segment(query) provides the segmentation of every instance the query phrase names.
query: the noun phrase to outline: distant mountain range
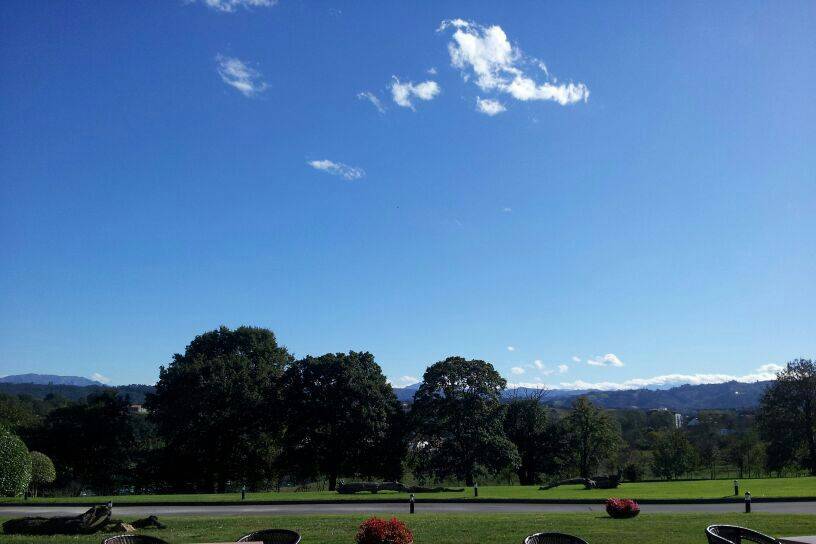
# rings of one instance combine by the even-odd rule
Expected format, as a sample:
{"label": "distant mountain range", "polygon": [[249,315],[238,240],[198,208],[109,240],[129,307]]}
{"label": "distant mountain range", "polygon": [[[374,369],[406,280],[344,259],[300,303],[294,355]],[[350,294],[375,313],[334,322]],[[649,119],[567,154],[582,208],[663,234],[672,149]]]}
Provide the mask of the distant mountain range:
{"label": "distant mountain range", "polygon": [[[641,389],[610,391],[588,390],[567,390],[557,389],[543,391],[542,402],[555,407],[568,407],[576,397],[585,395],[594,403],[605,408],[614,409],[656,409],[665,408],[679,412],[691,412],[707,409],[751,409],[756,407],[771,381],[747,383],[733,381],[718,384],[682,385],[666,389]],[[401,388],[394,388],[396,395],[402,402],[411,402],[419,384],[415,384]],[[525,388],[513,388],[505,391],[504,395],[505,401],[515,397],[523,397],[538,391]]]}
{"label": "distant mountain range", "polygon": [[98,385],[104,385],[100,382],[83,377],[28,373],[29,374],[22,374],[0,377],[0,383],[7,383],[22,384],[24,383],[46,385],[50,384],[59,385],[85,386]]}
{"label": "distant mountain range", "polygon": [[[657,409],[664,408],[683,413],[694,412],[706,409],[751,409],[756,407],[771,381],[748,383],[731,381],[717,384],[683,385],[666,389],[641,389],[610,391],[588,390],[545,390],[541,401],[557,408],[568,407],[577,396],[586,395],[594,404],[611,409]],[[67,376],[24,374],[0,378],[0,393],[12,395],[26,394],[36,398],[43,398],[51,393],[73,400],[80,400],[91,394],[113,389],[118,395],[135,403],[143,403],[145,395],[154,391],[155,386],[138,384],[119,386],[107,386],[86,378]],[[400,388],[393,388],[399,401],[410,403],[419,387],[418,383]],[[538,391],[525,388],[513,388],[505,391],[504,396],[505,401],[517,396],[524,397]]]}

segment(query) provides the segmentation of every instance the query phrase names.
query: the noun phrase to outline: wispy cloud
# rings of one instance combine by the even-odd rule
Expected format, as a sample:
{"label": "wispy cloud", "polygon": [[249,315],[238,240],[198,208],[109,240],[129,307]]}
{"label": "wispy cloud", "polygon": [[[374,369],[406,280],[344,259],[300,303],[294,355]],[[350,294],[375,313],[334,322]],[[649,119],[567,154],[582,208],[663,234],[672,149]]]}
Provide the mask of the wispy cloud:
{"label": "wispy cloud", "polygon": [[426,101],[433,100],[440,92],[440,86],[434,81],[430,80],[415,84],[412,82],[402,82],[395,75],[391,84],[391,91],[393,100],[397,105],[414,110],[413,101],[415,99]]}
{"label": "wispy cloud", "polygon": [[[464,79],[468,81],[472,79],[481,90],[504,93],[519,101],[539,100],[544,101],[553,101],[561,105],[566,105],[588,100],[589,90],[584,83],[558,83],[557,79],[551,76],[544,63],[538,59],[526,56],[519,47],[512,45],[503,29],[497,25],[486,27],[473,22],[457,19],[443,21],[438,29],[439,33],[453,28],[452,40],[448,46],[451,64],[462,72]],[[542,83],[526,71],[530,67],[541,72]],[[488,108],[497,113],[499,108],[495,105]]]}
{"label": "wispy cloud", "polygon": [[380,99],[370,91],[365,91],[358,93],[357,98],[361,100],[367,100],[377,109],[380,114],[384,114],[386,110],[385,109]]}
{"label": "wispy cloud", "polygon": [[558,368],[558,372],[563,374],[569,371],[569,366],[565,364],[561,364],[556,368]]}
{"label": "wispy cloud", "polygon": [[[698,385],[723,383],[733,381],[748,383],[772,380],[776,379],[776,372],[785,368],[775,364],[766,364],[758,368],[753,372],[743,375],[715,374],[669,374],[656,376],[648,378],[638,378],[617,382],[606,381],[600,382],[591,382],[579,380],[546,386],[553,389],[573,389],[584,390],[589,389],[609,391],[635,389],[664,386],[676,386],[684,384]],[[517,387],[542,387],[541,383],[515,383],[510,386]]]}
{"label": "wispy cloud", "polygon": [[268,86],[264,80],[262,74],[248,65],[240,59],[219,54],[215,57],[217,71],[223,82],[241,92],[244,96],[253,97],[265,91]]}
{"label": "wispy cloud", "polygon": [[308,161],[307,164],[313,168],[337,176],[341,177],[347,180],[354,180],[359,179],[365,176],[365,172],[362,168],[349,166],[343,163],[336,162],[326,159],[321,160],[316,160]]}
{"label": "wispy cloud", "polygon": [[109,383],[111,379],[97,372],[95,372],[91,374],[90,378],[95,381],[105,384]]}
{"label": "wispy cloud", "polygon": [[500,101],[492,99],[483,99],[478,96],[476,102],[478,111],[492,117],[507,110],[506,108]]}
{"label": "wispy cloud", "polygon": [[594,358],[587,359],[587,364],[594,366],[599,366],[604,367],[608,366],[619,367],[623,367],[624,363],[615,355],[610,353],[603,356],[599,356]]}
{"label": "wispy cloud", "polygon": [[513,211],[512,208],[508,207],[503,207],[502,210],[503,213],[511,213]]}
{"label": "wispy cloud", "polygon": [[513,352],[517,349],[514,346],[510,345],[507,346],[507,351]]}
{"label": "wispy cloud", "polygon": [[581,362],[581,358],[577,356],[572,356],[572,361],[576,363],[580,363]]}
{"label": "wispy cloud", "polygon": [[200,2],[219,12],[230,13],[234,12],[239,8],[249,9],[257,7],[271,7],[277,4],[277,0],[203,0]]}
{"label": "wispy cloud", "polygon": [[511,373],[515,375],[521,375],[525,373],[526,372],[524,368],[519,366],[515,366],[511,368]]}

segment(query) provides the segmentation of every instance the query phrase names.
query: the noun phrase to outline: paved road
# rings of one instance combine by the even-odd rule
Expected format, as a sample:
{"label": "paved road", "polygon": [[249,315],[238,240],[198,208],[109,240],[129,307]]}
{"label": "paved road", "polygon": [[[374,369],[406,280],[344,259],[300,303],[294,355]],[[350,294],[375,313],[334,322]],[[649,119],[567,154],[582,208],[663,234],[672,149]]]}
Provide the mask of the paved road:
{"label": "paved road", "polygon": [[[216,506],[208,505],[186,506],[142,506],[114,507],[114,517],[141,517],[153,514],[161,516],[255,516],[333,514],[408,514],[408,504],[404,503],[372,503],[261,505]],[[428,503],[415,505],[417,513],[428,512],[466,513],[470,512],[493,513],[536,512],[604,512],[603,505],[498,503]],[[743,512],[743,504],[648,504],[640,506],[643,512]],[[0,517],[74,515],[85,511],[86,507],[48,507],[13,506],[0,508]],[[773,503],[753,503],[753,512],[799,514],[816,514],[816,502],[777,502]]]}

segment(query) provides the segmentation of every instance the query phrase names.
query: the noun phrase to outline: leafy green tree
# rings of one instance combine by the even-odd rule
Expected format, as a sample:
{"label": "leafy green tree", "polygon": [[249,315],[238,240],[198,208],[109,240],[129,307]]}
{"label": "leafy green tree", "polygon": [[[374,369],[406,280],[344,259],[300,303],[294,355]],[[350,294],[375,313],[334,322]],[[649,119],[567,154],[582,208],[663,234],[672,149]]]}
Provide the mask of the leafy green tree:
{"label": "leafy green tree", "polygon": [[652,466],[654,474],[664,479],[676,479],[692,469],[695,464],[695,450],[684,433],[678,429],[655,432],[655,441],[653,449],[653,455]]}
{"label": "leafy green tree", "polygon": [[467,360],[461,357],[451,357],[430,366],[424,373],[423,381],[415,395],[412,411],[415,432],[414,441],[416,472],[420,475],[431,475],[439,479],[456,478],[471,486],[479,474],[494,474],[508,467],[515,469],[520,463],[516,447],[506,436],[503,427],[503,409],[500,400],[507,383],[490,364],[481,360]]}
{"label": "leafy green tree", "polygon": [[117,397],[114,391],[108,391],[91,395],[83,402],[56,409],[46,416],[42,429],[32,436],[33,447],[47,454],[55,464],[59,481],[66,485],[75,485],[79,490],[89,486],[95,491],[106,494],[114,492],[122,486],[133,484],[134,454],[139,448],[126,401]]}
{"label": "leafy green tree", "polygon": [[31,478],[31,461],[27,447],[21,439],[4,427],[0,427],[0,496],[16,496],[22,494],[27,488]]}
{"label": "leafy green tree", "polygon": [[284,458],[303,476],[326,475],[330,490],[334,490],[339,476],[400,476],[399,465],[404,454],[399,453],[400,444],[404,448],[405,440],[393,429],[400,424],[401,406],[372,354],[352,351],[347,354],[341,353],[305,358],[294,363],[285,372],[282,383],[287,414],[287,425],[284,441]]}
{"label": "leafy green tree", "polygon": [[606,460],[614,459],[621,440],[618,426],[607,413],[593,405],[586,397],[582,396],[574,401],[570,412],[563,422],[572,455],[572,462],[582,478],[590,478],[599,465]]}
{"label": "leafy green tree", "polygon": [[40,452],[30,451],[31,465],[31,480],[30,485],[33,496],[37,497],[40,486],[52,484],[56,478],[56,470],[54,464],[48,456]]}
{"label": "leafy green tree", "polygon": [[164,472],[172,487],[177,489],[224,492],[228,483],[248,483],[252,488],[269,477],[282,429],[279,381],[285,368],[293,359],[284,347],[278,346],[274,333],[267,329],[242,326],[234,330],[225,327],[197,336],[187,347],[184,354],[175,354],[170,365],[161,368],[155,394],[148,397],[146,405],[165,445]]}
{"label": "leafy green tree", "polygon": [[551,421],[549,409],[541,403],[541,393],[525,398],[514,398],[507,404],[504,422],[505,433],[518,451],[520,463],[516,472],[521,485],[531,485],[539,482],[542,474],[555,474],[560,471],[562,458],[566,446],[563,439],[563,434],[558,426]]}
{"label": "leafy green tree", "polygon": [[762,399],[758,419],[759,428],[767,444],[767,465],[770,470],[781,471],[786,465],[797,463],[806,468],[812,475],[816,475],[816,364],[812,360],[798,359],[788,363],[786,368],[777,373],[777,379],[769,386]]}

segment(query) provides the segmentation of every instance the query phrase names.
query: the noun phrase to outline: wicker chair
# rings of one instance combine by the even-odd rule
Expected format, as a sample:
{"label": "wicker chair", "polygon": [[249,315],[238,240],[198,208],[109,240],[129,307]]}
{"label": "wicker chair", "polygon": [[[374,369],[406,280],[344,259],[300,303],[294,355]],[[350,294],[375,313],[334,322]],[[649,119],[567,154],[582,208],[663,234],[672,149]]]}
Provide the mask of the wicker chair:
{"label": "wicker chair", "polygon": [[250,533],[239,538],[236,542],[248,542],[259,541],[265,544],[299,544],[301,539],[300,534],[294,531],[283,529],[267,529]]}
{"label": "wicker chair", "polygon": [[144,535],[134,535],[129,534],[125,535],[122,535],[110,537],[103,540],[101,544],[168,544],[166,541],[156,537]]}
{"label": "wicker chair", "polygon": [[525,538],[524,544],[587,544],[587,542],[580,538],[571,535],[560,533],[549,532],[545,533],[539,533],[531,535]]}
{"label": "wicker chair", "polygon": [[763,544],[779,544],[776,539],[758,532],[743,527],[727,525],[711,525],[706,530],[706,534],[709,544],[746,544],[750,543]]}

